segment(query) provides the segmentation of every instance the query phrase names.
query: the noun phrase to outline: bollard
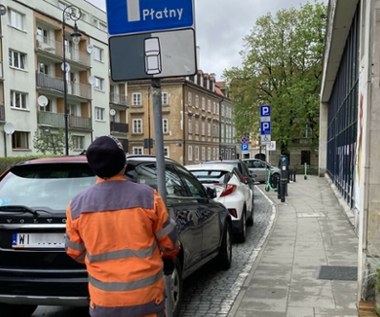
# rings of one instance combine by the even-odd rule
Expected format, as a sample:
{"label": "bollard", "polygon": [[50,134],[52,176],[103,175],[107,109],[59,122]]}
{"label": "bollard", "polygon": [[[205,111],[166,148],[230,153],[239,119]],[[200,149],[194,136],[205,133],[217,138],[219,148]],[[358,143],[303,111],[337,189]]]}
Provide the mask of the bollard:
{"label": "bollard", "polygon": [[304,163],[304,179],[307,180],[307,163]]}

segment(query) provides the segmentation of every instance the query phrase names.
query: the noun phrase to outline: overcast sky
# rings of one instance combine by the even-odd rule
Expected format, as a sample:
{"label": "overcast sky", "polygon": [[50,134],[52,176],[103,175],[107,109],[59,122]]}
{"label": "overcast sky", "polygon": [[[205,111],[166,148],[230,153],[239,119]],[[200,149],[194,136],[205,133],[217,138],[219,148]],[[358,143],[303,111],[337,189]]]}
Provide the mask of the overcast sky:
{"label": "overcast sky", "polygon": [[[199,49],[198,69],[206,73],[215,73],[218,80],[222,79],[223,71],[232,67],[241,65],[241,55],[238,53],[244,49],[244,43],[243,38],[250,33],[255,24],[256,20],[270,12],[274,15],[279,9],[287,9],[291,7],[298,9],[305,3],[314,3],[314,0],[198,0],[194,2],[195,9],[196,37],[197,45]],[[105,11],[105,6],[106,0],[87,0]],[[327,0],[322,1],[327,3]]]}

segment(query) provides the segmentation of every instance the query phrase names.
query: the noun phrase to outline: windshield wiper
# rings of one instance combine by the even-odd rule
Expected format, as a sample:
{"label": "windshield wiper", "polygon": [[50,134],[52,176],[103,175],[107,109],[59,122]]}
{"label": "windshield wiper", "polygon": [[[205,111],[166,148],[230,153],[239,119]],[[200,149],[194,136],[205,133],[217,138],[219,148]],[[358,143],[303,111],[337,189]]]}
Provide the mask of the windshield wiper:
{"label": "windshield wiper", "polygon": [[0,213],[1,211],[12,212],[25,212],[30,213],[37,217],[39,214],[37,210],[34,210],[25,206],[21,205],[8,205],[6,206],[0,206]]}

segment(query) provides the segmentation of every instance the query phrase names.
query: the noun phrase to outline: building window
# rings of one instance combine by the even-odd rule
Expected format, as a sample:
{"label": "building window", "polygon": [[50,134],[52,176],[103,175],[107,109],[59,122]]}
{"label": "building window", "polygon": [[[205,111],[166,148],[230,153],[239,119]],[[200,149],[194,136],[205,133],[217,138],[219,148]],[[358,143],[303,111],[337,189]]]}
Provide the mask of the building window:
{"label": "building window", "polygon": [[205,97],[202,97],[202,110],[206,110],[206,101]]}
{"label": "building window", "polygon": [[195,122],[194,128],[195,130],[195,134],[198,135],[199,133],[199,123],[197,119]]}
{"label": "building window", "polygon": [[207,148],[203,147],[201,149],[201,160],[204,161],[206,160],[206,149]]}
{"label": "building window", "polygon": [[197,94],[195,97],[195,108],[199,108],[199,97]]}
{"label": "building window", "polygon": [[188,106],[190,106],[191,108],[192,104],[192,93],[190,92],[188,92]]}
{"label": "building window", "polygon": [[26,55],[27,54],[16,51],[10,49],[9,52],[9,63],[10,67],[11,67],[24,70],[26,67],[25,63],[26,61]]}
{"label": "building window", "polygon": [[95,76],[94,88],[101,91],[104,91],[104,79],[99,77],[97,77]]}
{"label": "building window", "polygon": [[195,146],[194,149],[194,157],[195,161],[199,161],[199,146]]}
{"label": "building window", "polygon": [[208,130],[207,134],[210,138],[211,136],[211,124],[212,123],[208,122]]}
{"label": "building window", "polygon": [[164,156],[169,158],[170,157],[169,153],[170,155],[169,148],[170,147],[164,147]]}
{"label": "building window", "polygon": [[24,30],[24,20],[25,16],[22,14],[12,9],[9,9],[8,13],[8,17],[9,25],[15,28],[22,30]]}
{"label": "building window", "polygon": [[207,110],[210,114],[211,113],[211,109],[212,105],[211,104],[211,100],[208,100],[207,103]]}
{"label": "building window", "polygon": [[201,130],[202,136],[205,136],[205,132],[206,128],[205,129],[206,124],[205,121],[202,121],[201,126]]}
{"label": "building window", "polygon": [[20,92],[16,91],[11,91],[11,106],[12,108],[23,109],[27,109],[27,94],[25,93]]}
{"label": "building window", "polygon": [[167,92],[163,92],[161,93],[162,105],[165,106],[169,105],[169,96]]}
{"label": "building window", "polygon": [[143,119],[133,119],[132,122],[132,133],[135,134],[140,134],[143,132],[142,123],[143,125],[142,120]]}
{"label": "building window", "polygon": [[207,160],[211,160],[212,156],[211,157],[212,151],[211,153],[211,148],[208,147],[207,150]]}
{"label": "building window", "polygon": [[188,148],[188,161],[193,161],[193,153],[192,149],[193,149],[191,145],[189,145]]}
{"label": "building window", "polygon": [[93,47],[93,51],[92,53],[95,60],[100,61],[102,62],[104,59],[104,51],[103,49],[96,46]]}
{"label": "building window", "polygon": [[188,120],[188,133],[191,134],[192,134],[192,117],[189,117]]}
{"label": "building window", "polygon": [[15,131],[12,135],[12,149],[19,150],[23,149],[21,150],[29,149],[29,132],[27,132]]}
{"label": "building window", "polygon": [[40,62],[38,66],[38,72],[46,75],[49,75],[49,65],[48,65],[44,63]]}
{"label": "building window", "polygon": [[169,120],[167,119],[163,119],[162,124],[163,134],[168,134],[169,132]]}
{"label": "building window", "polygon": [[143,147],[132,147],[132,153],[138,155],[140,155],[144,154],[143,151]]}
{"label": "building window", "polygon": [[73,150],[81,151],[85,148],[84,145],[84,136],[75,135],[71,135],[71,138]]}
{"label": "building window", "polygon": [[140,93],[132,93],[132,106],[141,106],[142,104],[142,94]]}
{"label": "building window", "polygon": [[104,117],[105,109],[100,107],[95,107],[95,120],[99,121],[103,121],[105,120]]}

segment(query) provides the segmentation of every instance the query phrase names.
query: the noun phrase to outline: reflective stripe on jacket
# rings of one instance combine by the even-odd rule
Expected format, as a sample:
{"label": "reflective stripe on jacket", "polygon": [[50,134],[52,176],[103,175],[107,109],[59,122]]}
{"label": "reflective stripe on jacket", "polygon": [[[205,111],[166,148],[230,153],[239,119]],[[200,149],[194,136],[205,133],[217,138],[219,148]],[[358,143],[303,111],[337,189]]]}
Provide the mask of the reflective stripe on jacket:
{"label": "reflective stripe on jacket", "polygon": [[172,255],[176,249],[177,235],[175,223],[168,215],[165,204],[157,192],[148,186],[131,182],[119,175],[106,180],[98,178],[97,183],[78,195],[72,200],[67,209],[66,238],[66,253],[79,262],[86,264],[89,277],[89,289],[91,304],[92,316],[142,316],[162,311],[164,303],[164,286],[162,270],[163,266],[161,255]]}

